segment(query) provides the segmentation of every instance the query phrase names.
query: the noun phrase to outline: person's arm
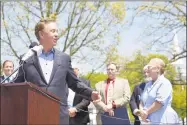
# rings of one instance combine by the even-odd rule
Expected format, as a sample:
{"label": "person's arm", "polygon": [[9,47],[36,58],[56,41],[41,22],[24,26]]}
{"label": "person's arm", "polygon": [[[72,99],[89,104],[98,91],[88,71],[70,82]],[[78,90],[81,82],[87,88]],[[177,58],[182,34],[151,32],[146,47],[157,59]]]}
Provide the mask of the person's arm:
{"label": "person's arm", "polygon": [[[74,106],[77,110],[78,112],[80,108],[81,109],[83,110],[87,107],[89,107],[87,106],[91,103],[89,102],[91,101],[84,99],[83,98],[81,102]],[[90,86],[90,81],[87,80],[86,82],[88,83],[86,83],[89,88]]]}
{"label": "person's arm", "polygon": [[108,108],[107,110],[107,105],[101,101],[100,102],[94,103],[93,103],[97,109],[103,112],[107,112]]}
{"label": "person's arm", "polygon": [[139,96],[137,91],[138,87],[138,86],[137,84],[134,88],[133,92],[130,99],[130,104],[129,102],[130,106],[130,107],[132,114],[137,116],[139,111],[137,102],[136,101],[136,97]]}
{"label": "person's arm", "polygon": [[142,120],[147,120],[145,119],[149,116],[148,115],[158,110],[162,107],[162,104],[159,102],[155,101],[151,106],[146,109],[142,110],[141,111],[141,116]]}
{"label": "person's arm", "polygon": [[160,102],[156,101],[150,106],[150,107],[146,109],[146,113],[149,114],[150,114],[156,111],[162,107],[162,104]]}
{"label": "person's arm", "polygon": [[73,70],[71,64],[71,60],[69,56],[68,55],[68,60],[69,66],[67,70],[67,74],[66,79],[69,89],[70,88],[76,93],[83,97],[84,98],[89,100],[93,100],[91,98],[93,90],[85,85],[79,80],[78,79]]}
{"label": "person's arm", "polygon": [[116,108],[119,107],[120,107],[127,104],[128,102],[129,104],[130,98],[130,89],[129,85],[128,80],[123,80],[124,84],[125,85],[123,89],[124,89],[123,92],[123,97],[115,100],[114,101]]}
{"label": "person's arm", "polygon": [[[93,103],[96,108],[97,109],[102,112],[106,112],[107,108],[106,110],[107,107],[103,101],[99,101],[101,102]],[[98,82],[100,83],[96,83],[95,86],[96,92],[97,90],[100,94],[101,92],[102,85],[101,87],[102,82]]]}

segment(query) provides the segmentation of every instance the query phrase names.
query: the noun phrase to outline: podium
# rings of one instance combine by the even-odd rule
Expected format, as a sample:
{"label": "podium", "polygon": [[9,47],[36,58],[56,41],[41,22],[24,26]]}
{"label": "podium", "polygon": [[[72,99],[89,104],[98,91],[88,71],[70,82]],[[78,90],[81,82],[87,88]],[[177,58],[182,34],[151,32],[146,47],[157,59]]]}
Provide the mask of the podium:
{"label": "podium", "polygon": [[6,84],[2,84],[0,87],[0,97],[1,95],[0,104],[1,104],[0,111],[1,112],[0,117],[1,117],[0,121],[1,125],[5,124],[8,125],[16,124],[17,125],[39,125],[37,124],[45,125],[49,124],[58,125],[59,123],[60,113],[60,107],[59,98],[52,94],[46,91],[31,83],[8,83]]}

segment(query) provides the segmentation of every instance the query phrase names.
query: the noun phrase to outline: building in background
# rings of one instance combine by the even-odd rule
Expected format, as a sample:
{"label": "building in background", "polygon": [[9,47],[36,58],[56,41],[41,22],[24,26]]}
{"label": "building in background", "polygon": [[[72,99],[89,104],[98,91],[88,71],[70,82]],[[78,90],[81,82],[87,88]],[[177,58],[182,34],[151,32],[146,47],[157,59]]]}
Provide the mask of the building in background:
{"label": "building in background", "polygon": [[[185,81],[186,83],[186,58],[181,58],[183,59],[179,59],[173,62],[172,63],[172,64],[175,68],[177,72],[177,75],[175,79],[175,82],[180,84],[181,83],[183,82],[181,81]],[[171,54],[176,55],[180,53],[181,53],[182,49],[180,48],[179,43],[178,37],[176,31],[174,31],[174,36],[172,50],[173,48],[173,53]]]}

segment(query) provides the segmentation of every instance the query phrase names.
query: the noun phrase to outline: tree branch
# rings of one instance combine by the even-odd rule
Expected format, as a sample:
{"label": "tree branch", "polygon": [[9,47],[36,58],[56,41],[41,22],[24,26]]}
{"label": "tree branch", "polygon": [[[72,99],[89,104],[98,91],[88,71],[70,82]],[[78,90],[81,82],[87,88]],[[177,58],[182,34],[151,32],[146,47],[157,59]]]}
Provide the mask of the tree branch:
{"label": "tree branch", "polygon": [[40,1],[42,0],[38,1],[40,9],[41,17],[44,18],[43,8],[42,5],[42,1]]}

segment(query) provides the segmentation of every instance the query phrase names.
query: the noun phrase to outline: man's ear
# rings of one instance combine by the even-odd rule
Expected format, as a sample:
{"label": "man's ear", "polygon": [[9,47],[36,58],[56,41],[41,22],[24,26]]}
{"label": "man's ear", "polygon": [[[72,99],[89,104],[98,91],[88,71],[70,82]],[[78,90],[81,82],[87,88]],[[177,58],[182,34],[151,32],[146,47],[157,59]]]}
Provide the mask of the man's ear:
{"label": "man's ear", "polygon": [[44,35],[42,31],[39,31],[39,38],[43,38]]}

